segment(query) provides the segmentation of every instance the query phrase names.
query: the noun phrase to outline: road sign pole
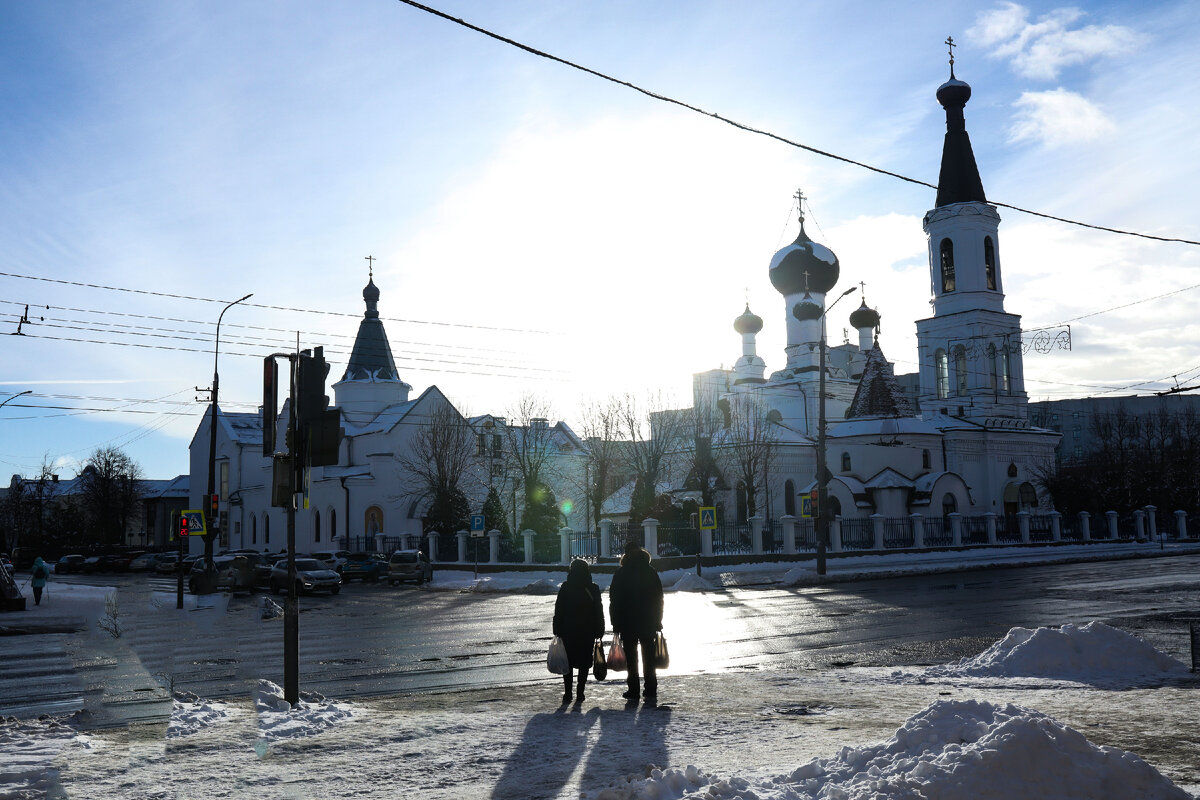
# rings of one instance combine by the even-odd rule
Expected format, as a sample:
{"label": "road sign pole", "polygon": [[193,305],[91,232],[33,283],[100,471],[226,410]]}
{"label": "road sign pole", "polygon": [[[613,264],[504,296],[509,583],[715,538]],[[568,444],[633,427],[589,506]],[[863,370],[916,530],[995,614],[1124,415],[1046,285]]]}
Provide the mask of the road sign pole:
{"label": "road sign pole", "polygon": [[181,518],[180,527],[176,533],[178,547],[177,548],[178,553],[176,570],[177,574],[177,609],[180,610],[184,608],[183,592],[184,578],[183,566],[184,550],[184,543],[185,539],[183,535],[187,528],[187,522],[186,517],[181,513]]}
{"label": "road sign pole", "polygon": [[302,449],[298,440],[297,401],[297,359],[289,355],[290,371],[290,389],[289,434],[293,491],[289,498],[286,517],[287,529],[287,564],[288,584],[284,610],[284,699],[294,706],[299,701],[298,658],[298,599],[296,586],[295,546],[296,524],[296,489],[300,487],[299,476],[303,470]]}

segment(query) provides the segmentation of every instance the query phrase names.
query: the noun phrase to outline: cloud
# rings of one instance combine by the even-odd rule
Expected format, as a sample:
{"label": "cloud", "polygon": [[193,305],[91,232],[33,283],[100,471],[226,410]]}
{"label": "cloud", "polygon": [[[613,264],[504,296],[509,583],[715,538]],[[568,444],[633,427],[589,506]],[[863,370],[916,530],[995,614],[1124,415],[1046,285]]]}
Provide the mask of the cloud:
{"label": "cloud", "polygon": [[1041,92],[1024,92],[1014,105],[1017,110],[1016,119],[1009,132],[1009,141],[1013,143],[1029,141],[1039,142],[1048,147],[1054,147],[1097,139],[1116,127],[1100,108],[1079,94],[1060,88]]}
{"label": "cloud", "polygon": [[1145,36],[1127,27],[1115,25],[1087,25],[1075,27],[1086,15],[1080,9],[1062,8],[1043,15],[1035,22],[1030,22],[1028,8],[1010,2],[978,15],[976,24],[966,33],[985,47],[992,48],[992,57],[1010,59],[1015,72],[1024,77],[1041,80],[1055,80],[1063,68],[1132,52],[1146,40]]}

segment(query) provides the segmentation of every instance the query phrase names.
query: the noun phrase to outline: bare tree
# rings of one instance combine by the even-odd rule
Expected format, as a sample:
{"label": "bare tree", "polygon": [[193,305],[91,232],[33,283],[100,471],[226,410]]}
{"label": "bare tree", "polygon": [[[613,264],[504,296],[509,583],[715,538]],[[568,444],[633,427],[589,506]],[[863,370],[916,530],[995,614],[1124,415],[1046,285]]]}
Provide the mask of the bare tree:
{"label": "bare tree", "polygon": [[686,411],[669,408],[662,393],[649,393],[641,403],[632,395],[627,394],[621,404],[621,425],[626,441],[623,448],[625,465],[635,477],[635,487],[631,503],[630,520],[635,523],[644,518],[656,499],[658,485],[670,475],[673,457],[680,457],[686,446],[690,415]]}
{"label": "bare tree", "polygon": [[518,481],[523,500],[520,529],[530,529],[540,532],[551,532],[559,527],[560,519],[551,485],[555,479],[553,457],[555,452],[553,431],[548,424],[552,411],[548,402],[531,394],[525,394],[510,411],[503,429],[505,459],[511,471],[514,491]]}
{"label": "bare tree", "polygon": [[408,448],[395,456],[403,480],[404,496],[414,501],[426,501],[429,505],[422,529],[448,533],[466,529],[471,506],[467,493],[474,490],[479,467],[475,432],[468,421],[449,402],[436,404],[412,436]]}
{"label": "bare tree", "polygon": [[606,400],[589,402],[584,408],[581,431],[588,448],[586,473],[584,490],[590,504],[590,521],[594,527],[599,525],[603,502],[613,490],[621,472],[623,442],[621,438],[622,426],[622,403],[618,397],[610,397]]}
{"label": "bare tree", "polygon": [[108,447],[96,450],[88,459],[79,475],[80,492],[85,516],[93,535],[101,541],[110,544],[123,543],[128,524],[137,507],[140,496],[141,467],[119,448]]}
{"label": "bare tree", "polygon": [[758,513],[760,496],[765,495],[769,484],[769,477],[778,453],[778,435],[776,424],[768,417],[767,410],[756,395],[741,394],[729,399],[729,425],[722,434],[718,458],[729,477],[736,478],[739,490],[744,490],[747,516],[752,517]]}
{"label": "bare tree", "polygon": [[5,549],[9,552],[16,552],[19,547],[42,549],[53,542],[48,542],[47,520],[59,494],[58,475],[54,473],[50,457],[44,457],[38,475],[27,479],[14,475],[10,483],[9,490],[0,503],[0,531],[4,531],[4,538],[7,542]]}
{"label": "bare tree", "polygon": [[687,452],[689,463],[684,488],[700,495],[699,506],[715,506],[717,493],[725,484],[722,470],[715,453],[714,442],[722,429],[721,413],[709,396],[697,400],[690,417],[691,435],[691,449]]}

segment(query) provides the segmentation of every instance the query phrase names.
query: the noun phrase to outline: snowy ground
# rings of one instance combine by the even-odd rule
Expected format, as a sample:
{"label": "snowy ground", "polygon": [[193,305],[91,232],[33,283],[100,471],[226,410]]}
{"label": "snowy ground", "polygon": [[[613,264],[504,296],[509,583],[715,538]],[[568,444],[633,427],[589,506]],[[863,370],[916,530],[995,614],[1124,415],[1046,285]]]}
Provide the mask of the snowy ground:
{"label": "snowy ground", "polygon": [[757,798],[761,800],[901,798],[1184,798],[1200,790],[1200,749],[1195,721],[1197,681],[1183,666],[1129,635],[1098,623],[1057,629],[1015,630],[976,658],[925,670],[864,669],[785,674],[751,670],[663,678],[658,707],[624,705],[621,679],[590,685],[584,703],[559,707],[557,679],[520,687],[337,703],[311,694],[289,709],[278,687],[263,680],[244,702],[212,702],[177,694],[170,723],[81,732],[77,719],[4,720],[0,725],[0,797],[212,798],[219,797],[300,798],[333,796],[451,798]]}

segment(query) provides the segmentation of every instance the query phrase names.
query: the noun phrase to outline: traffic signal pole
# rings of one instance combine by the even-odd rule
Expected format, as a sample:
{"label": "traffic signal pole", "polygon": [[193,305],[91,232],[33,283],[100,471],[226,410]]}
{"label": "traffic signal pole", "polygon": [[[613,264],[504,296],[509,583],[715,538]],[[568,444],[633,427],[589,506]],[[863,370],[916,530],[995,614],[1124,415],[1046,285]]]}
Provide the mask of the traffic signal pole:
{"label": "traffic signal pole", "polygon": [[298,596],[296,582],[295,548],[296,544],[296,507],[303,469],[300,446],[298,440],[297,405],[297,359],[289,356],[290,368],[290,408],[288,425],[291,484],[286,513],[288,586],[284,609],[284,695],[287,702],[294,705],[299,701],[298,654]]}

